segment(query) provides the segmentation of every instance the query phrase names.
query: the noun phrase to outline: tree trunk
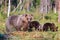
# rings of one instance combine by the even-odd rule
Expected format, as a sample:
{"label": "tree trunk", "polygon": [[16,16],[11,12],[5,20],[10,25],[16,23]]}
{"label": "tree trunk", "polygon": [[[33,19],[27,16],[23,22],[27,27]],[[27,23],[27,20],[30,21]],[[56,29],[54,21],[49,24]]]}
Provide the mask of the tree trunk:
{"label": "tree trunk", "polygon": [[27,11],[31,10],[28,8],[30,8],[29,3],[30,5],[29,0],[27,0],[27,4],[26,2],[27,9],[26,7]]}
{"label": "tree trunk", "polygon": [[41,0],[40,3],[40,13],[48,13],[50,10],[50,0]]}
{"label": "tree trunk", "polygon": [[0,8],[2,4],[2,0],[0,0]]}
{"label": "tree trunk", "polygon": [[7,13],[7,0],[5,0],[5,6],[4,13]]}
{"label": "tree trunk", "polygon": [[7,17],[9,17],[10,11],[10,0],[9,0],[8,7],[8,12]]}
{"label": "tree trunk", "polygon": [[20,10],[23,10],[23,0],[20,0]]}
{"label": "tree trunk", "polygon": [[24,7],[28,12],[30,10],[31,2],[31,0],[26,0],[25,7]]}
{"label": "tree trunk", "polygon": [[50,5],[50,0],[40,0],[40,13],[42,13],[43,21],[44,19],[44,17],[46,14],[47,13],[50,11],[51,5],[50,7],[51,3]]}
{"label": "tree trunk", "polygon": [[60,24],[60,0],[58,0],[58,21]]}

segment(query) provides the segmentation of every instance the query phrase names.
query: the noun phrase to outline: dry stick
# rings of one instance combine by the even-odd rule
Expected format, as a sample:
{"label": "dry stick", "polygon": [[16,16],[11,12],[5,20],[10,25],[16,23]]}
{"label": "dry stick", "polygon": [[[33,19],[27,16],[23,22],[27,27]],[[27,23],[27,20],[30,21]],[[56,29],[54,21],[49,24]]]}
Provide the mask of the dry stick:
{"label": "dry stick", "polygon": [[44,17],[42,16],[40,16],[39,21]]}

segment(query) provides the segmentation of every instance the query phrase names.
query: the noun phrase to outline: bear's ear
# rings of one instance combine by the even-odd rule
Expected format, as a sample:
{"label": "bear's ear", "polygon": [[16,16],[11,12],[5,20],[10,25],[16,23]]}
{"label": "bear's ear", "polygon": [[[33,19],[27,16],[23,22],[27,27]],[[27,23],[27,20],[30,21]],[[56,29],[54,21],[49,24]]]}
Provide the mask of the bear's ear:
{"label": "bear's ear", "polygon": [[29,15],[25,14],[25,18],[26,17]]}
{"label": "bear's ear", "polygon": [[58,27],[55,28],[58,29]]}
{"label": "bear's ear", "polygon": [[30,15],[33,16],[33,14]]}
{"label": "bear's ear", "polygon": [[27,17],[29,15],[25,14],[23,16]]}
{"label": "bear's ear", "polygon": [[56,24],[52,23],[50,24],[54,25]]}
{"label": "bear's ear", "polygon": [[53,22],[50,24],[55,24]]}
{"label": "bear's ear", "polygon": [[58,31],[58,27],[56,27],[56,31]]}

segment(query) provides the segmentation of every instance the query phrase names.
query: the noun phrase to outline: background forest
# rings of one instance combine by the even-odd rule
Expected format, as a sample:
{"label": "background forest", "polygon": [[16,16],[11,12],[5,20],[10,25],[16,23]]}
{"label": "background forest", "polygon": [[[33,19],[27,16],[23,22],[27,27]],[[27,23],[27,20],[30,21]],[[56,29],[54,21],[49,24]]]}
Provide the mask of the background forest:
{"label": "background forest", "polygon": [[36,31],[30,32],[14,32],[11,34],[10,35],[8,40],[60,40],[60,0],[0,0],[0,34],[4,34],[6,31],[5,24],[6,18],[12,15],[16,15],[25,14],[33,14],[34,18],[34,20],[39,21],[39,23],[43,25],[43,24],[47,22],[51,22],[55,23],[56,26],[58,26],[58,31],[56,32],[50,32],[52,31],[44,32],[40,32]]}

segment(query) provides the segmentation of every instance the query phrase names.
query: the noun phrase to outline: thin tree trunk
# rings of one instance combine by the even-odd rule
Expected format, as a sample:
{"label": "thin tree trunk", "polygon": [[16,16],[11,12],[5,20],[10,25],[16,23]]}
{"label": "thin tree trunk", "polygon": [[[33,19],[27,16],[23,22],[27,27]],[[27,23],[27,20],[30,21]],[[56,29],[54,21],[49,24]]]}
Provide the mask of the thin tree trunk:
{"label": "thin tree trunk", "polygon": [[7,13],[7,0],[5,0],[5,13]]}
{"label": "thin tree trunk", "polygon": [[43,13],[47,13],[47,0],[41,0],[40,5],[40,12]]}
{"label": "thin tree trunk", "polygon": [[24,7],[28,12],[30,9],[31,4],[30,6],[31,3],[31,0],[26,0],[26,2],[24,6],[26,7]]}
{"label": "thin tree trunk", "polygon": [[50,10],[50,0],[40,0],[40,13],[48,13]]}
{"label": "thin tree trunk", "polygon": [[30,5],[29,0],[27,0],[26,7],[27,5],[27,11],[31,10],[28,8],[30,8],[29,3]]}
{"label": "thin tree trunk", "polygon": [[60,0],[58,0],[58,21],[60,24]]}
{"label": "thin tree trunk", "polygon": [[[20,5],[20,10],[23,10],[23,5]],[[23,0],[20,0],[20,4],[23,4]]]}
{"label": "thin tree trunk", "polygon": [[8,7],[8,12],[7,17],[9,17],[10,11],[10,0],[9,0]]}
{"label": "thin tree trunk", "polygon": [[2,5],[2,0],[0,0],[0,10]]}

